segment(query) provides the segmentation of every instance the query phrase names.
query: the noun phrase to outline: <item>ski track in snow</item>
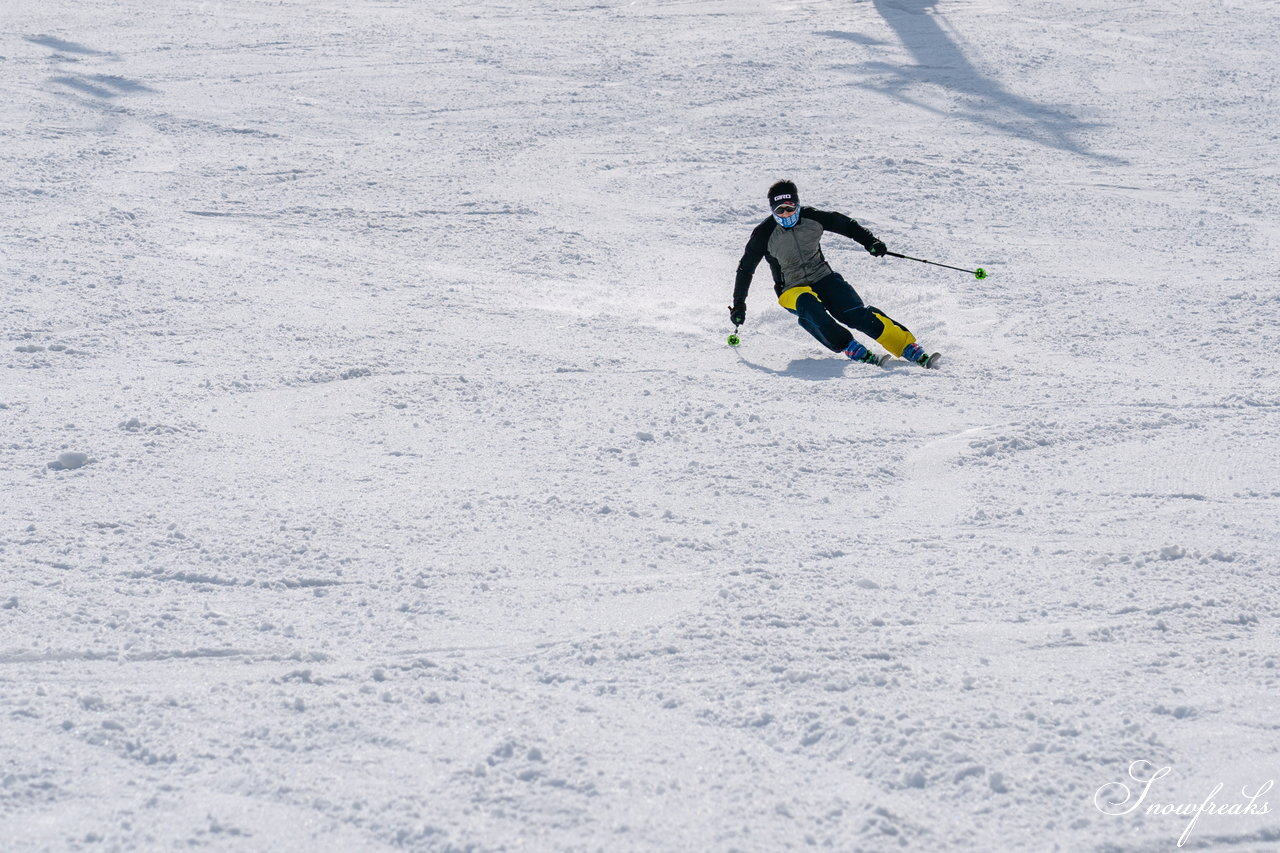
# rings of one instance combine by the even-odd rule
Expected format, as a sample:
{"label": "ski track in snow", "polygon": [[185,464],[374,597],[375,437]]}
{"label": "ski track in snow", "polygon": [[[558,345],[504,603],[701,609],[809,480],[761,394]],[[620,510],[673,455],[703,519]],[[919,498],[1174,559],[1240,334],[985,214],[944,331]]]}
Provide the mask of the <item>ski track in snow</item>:
{"label": "ski track in snow", "polygon": [[[1277,240],[1274,7],[1255,2],[1112,4],[663,0],[564,7],[555,4],[19,2],[0,36],[4,347],[0,347],[0,567],[0,817],[6,850],[472,850],[1164,850],[1176,845],[1185,817],[1101,814],[1093,795],[1139,758],[1174,769],[1159,802],[1199,802],[1219,780],[1229,794],[1274,778],[1278,538]],[[807,203],[853,214],[899,252],[990,270],[984,281],[827,241],[826,255],[864,295],[946,354],[942,371],[854,366],[822,351],[774,304],[761,267],[738,351],[723,345],[733,269],[771,179],[795,177]],[[1201,849],[1276,850],[1275,815],[1203,817],[1189,837]]]}

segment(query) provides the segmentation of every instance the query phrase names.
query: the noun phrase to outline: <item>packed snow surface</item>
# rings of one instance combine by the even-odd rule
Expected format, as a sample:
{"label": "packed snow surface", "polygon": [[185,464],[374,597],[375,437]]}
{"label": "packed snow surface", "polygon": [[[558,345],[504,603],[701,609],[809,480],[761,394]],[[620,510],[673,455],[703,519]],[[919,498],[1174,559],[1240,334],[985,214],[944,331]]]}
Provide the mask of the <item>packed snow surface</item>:
{"label": "packed snow surface", "polygon": [[[1280,401],[1277,3],[1260,0],[1042,0],[606,0],[590,3],[412,0],[6,0],[0,16],[0,508],[0,845],[9,850],[515,851],[1054,850],[1280,849],[1279,729]],[[734,268],[772,180],[796,179],[804,203],[853,215],[897,252],[991,273],[986,279],[899,259],[879,259],[830,234],[825,256],[867,299],[945,355],[942,370],[853,364],[821,348],[776,304],[762,264],[737,350],[725,345]],[[1195,822],[1173,806],[1211,803]]]}

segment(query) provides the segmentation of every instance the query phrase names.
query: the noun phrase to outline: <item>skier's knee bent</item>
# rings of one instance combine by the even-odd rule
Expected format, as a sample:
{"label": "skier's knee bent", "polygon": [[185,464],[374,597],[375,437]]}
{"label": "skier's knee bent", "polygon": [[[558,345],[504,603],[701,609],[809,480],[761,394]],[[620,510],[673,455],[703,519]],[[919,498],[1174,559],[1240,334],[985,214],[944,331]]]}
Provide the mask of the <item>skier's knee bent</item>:
{"label": "skier's knee bent", "polygon": [[799,324],[824,346],[834,352],[842,352],[852,338],[848,331],[831,316],[818,298],[812,291],[799,294],[791,303],[794,307],[783,306],[789,311],[797,316]]}
{"label": "skier's knee bent", "polygon": [[838,319],[852,328],[873,338],[894,356],[901,356],[905,348],[916,340],[914,335],[906,328],[872,306],[861,305],[847,310],[839,315]]}

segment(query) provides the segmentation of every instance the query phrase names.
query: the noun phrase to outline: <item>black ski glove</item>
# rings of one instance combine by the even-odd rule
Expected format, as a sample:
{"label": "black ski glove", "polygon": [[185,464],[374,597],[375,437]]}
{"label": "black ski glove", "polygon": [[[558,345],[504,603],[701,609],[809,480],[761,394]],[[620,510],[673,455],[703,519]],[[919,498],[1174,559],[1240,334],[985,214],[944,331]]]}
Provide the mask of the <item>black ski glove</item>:
{"label": "black ski glove", "polygon": [[742,325],[745,321],[745,316],[746,308],[745,304],[739,303],[730,308],[730,320],[733,325],[738,326]]}
{"label": "black ski glove", "polygon": [[887,252],[887,248],[884,242],[879,240],[875,240],[867,247],[867,251],[875,257],[883,257]]}

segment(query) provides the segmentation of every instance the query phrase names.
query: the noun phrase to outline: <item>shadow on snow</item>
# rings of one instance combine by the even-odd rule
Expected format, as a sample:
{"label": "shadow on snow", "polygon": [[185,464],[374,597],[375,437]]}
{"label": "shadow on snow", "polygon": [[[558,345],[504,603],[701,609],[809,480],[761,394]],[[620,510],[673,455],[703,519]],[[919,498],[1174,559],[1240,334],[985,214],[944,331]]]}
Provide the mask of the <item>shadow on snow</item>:
{"label": "shadow on snow", "polygon": [[[100,74],[68,74],[50,77],[50,82],[65,87],[81,94],[100,99],[112,99],[124,94],[147,93],[156,91],[145,85],[118,75]],[[27,41],[66,54],[73,54],[119,59],[115,54],[90,48],[82,44],[47,35],[25,36]],[[81,61],[71,57],[55,54],[53,58],[55,62],[74,63]]]}
{"label": "shadow on snow", "polygon": [[55,37],[46,35],[26,36],[27,41],[62,52],[93,56],[111,56],[111,53],[95,50],[80,44]]}
{"label": "shadow on snow", "polygon": [[[874,74],[877,79],[855,84],[941,116],[958,118],[985,125],[1008,135],[1113,164],[1123,164],[1123,160],[1091,151],[1076,139],[1080,134],[1101,125],[1082,121],[1062,110],[1039,104],[1011,92],[973,66],[945,26],[945,19],[935,11],[940,0],[871,0],[876,10],[893,31],[914,62],[900,65],[878,61],[865,62],[861,68]],[[923,83],[942,87],[961,97],[962,105],[949,109],[933,106],[911,95]],[[881,41],[856,33],[828,31],[819,34],[873,47],[884,45]]]}
{"label": "shadow on snow", "polygon": [[809,381],[824,381],[843,377],[848,362],[837,358],[805,358],[793,359],[783,371],[752,362],[739,352],[739,360],[748,367],[775,376],[781,376]]}

